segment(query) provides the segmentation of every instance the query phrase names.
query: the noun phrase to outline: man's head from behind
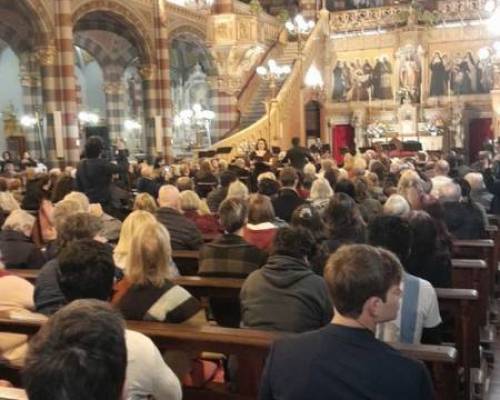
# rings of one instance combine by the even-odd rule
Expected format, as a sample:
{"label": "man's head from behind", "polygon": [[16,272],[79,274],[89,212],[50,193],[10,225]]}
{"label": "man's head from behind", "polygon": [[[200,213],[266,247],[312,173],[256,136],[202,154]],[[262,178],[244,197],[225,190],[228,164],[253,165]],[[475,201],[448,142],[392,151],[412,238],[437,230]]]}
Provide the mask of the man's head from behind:
{"label": "man's head from behind", "polygon": [[54,314],[31,341],[23,374],[24,385],[30,400],[121,400],[127,364],[127,354],[124,333],[124,322],[121,316],[106,303],[98,300],[80,300],[72,303]]}
{"label": "man's head from behind", "polygon": [[248,213],[248,207],[247,202],[241,199],[235,197],[231,197],[224,200],[221,204],[219,208],[219,216],[220,222],[224,230],[228,233],[234,233],[238,231],[247,223]]}
{"label": "man's head from behind", "polygon": [[74,240],[67,244],[61,251],[58,257],[59,265],[59,272],[58,279],[60,287],[67,301],[70,302],[77,299],[90,298],[106,301],[111,297],[115,268],[111,248],[107,245],[90,239]]}
{"label": "man's head from behind", "polygon": [[399,307],[400,293],[399,286],[402,276],[402,267],[396,257],[391,253],[383,249],[365,245],[349,245],[343,246],[332,255],[328,260],[325,267],[324,276],[337,312],[343,317],[357,320],[362,319],[374,323],[388,321],[396,318]]}
{"label": "man's head from behind", "polygon": [[158,202],[160,207],[166,207],[175,209],[180,211],[180,193],[177,187],[170,185],[165,185],[160,188],[158,196]]}
{"label": "man's head from behind", "polygon": [[293,137],[291,141],[292,146],[296,147],[300,145],[300,138],[298,137]]}
{"label": "man's head from behind", "polygon": [[296,170],[292,167],[287,167],[282,169],[280,173],[279,179],[282,186],[283,187],[288,187],[295,188],[298,182],[299,178]]}

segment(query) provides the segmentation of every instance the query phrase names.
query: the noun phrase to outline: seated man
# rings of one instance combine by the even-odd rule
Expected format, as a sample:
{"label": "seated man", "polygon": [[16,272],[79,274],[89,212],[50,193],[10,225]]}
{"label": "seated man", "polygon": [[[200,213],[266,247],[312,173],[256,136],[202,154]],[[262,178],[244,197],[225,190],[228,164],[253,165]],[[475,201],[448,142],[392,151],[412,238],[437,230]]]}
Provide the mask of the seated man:
{"label": "seated man", "polygon": [[245,278],[252,272],[265,264],[267,258],[267,254],[244,240],[242,231],[247,221],[248,213],[248,207],[245,201],[237,198],[229,198],[223,201],[219,209],[219,214],[220,222],[224,230],[224,234],[220,237],[211,242],[206,244],[201,248],[199,258],[199,275],[204,276],[212,276],[238,278]]}
{"label": "seated man", "polygon": [[[412,275],[404,271],[401,286],[403,293],[401,305],[397,318],[393,321],[378,325],[377,336],[384,341],[397,341],[405,343],[420,343],[439,344],[441,340],[440,330],[441,318],[435,288],[427,281]],[[370,223],[368,228],[369,244],[382,247],[394,252],[404,267],[407,263],[412,244],[411,230],[409,224],[400,217],[390,216],[380,216]]]}
{"label": "seated man", "polygon": [[285,167],[280,174],[279,179],[282,186],[277,195],[271,199],[276,216],[285,221],[290,222],[294,210],[305,202],[299,195],[296,189],[299,181],[298,175],[295,169],[291,167]]}
{"label": "seated man", "polygon": [[203,243],[203,239],[201,233],[194,223],[181,213],[180,196],[180,192],[175,186],[169,185],[164,185],[159,189],[158,202],[160,207],[157,211],[156,216],[159,222],[165,226],[170,234],[171,242],[171,246],[173,250],[198,250]]}
{"label": "seated man", "polygon": [[[107,301],[111,298],[115,269],[111,249],[106,245],[90,239],[74,240],[63,248],[59,257],[59,266],[60,272],[58,277],[59,285],[67,301],[69,302],[79,299],[97,299]],[[125,330],[128,363],[124,399],[131,400],[155,398],[159,399],[180,400],[182,396],[181,387],[178,379],[169,367],[165,364],[159,351],[149,338],[140,333],[129,330]]]}
{"label": "seated man", "polygon": [[377,340],[374,335],[377,323],[394,319],[398,311],[401,294],[400,285],[403,270],[397,259],[387,251],[364,245],[349,245],[342,247],[330,257],[325,268],[325,278],[335,306],[335,316],[328,326],[316,331],[279,340],[271,348],[261,382],[260,400],[320,400],[341,399],[428,400],[433,398],[432,386],[427,370],[422,363],[406,358],[389,346]]}
{"label": "seated man", "polygon": [[279,230],[276,235],[273,244],[273,250],[267,262],[262,268],[251,273],[245,281],[240,293],[242,318],[245,327],[259,329],[292,332],[305,332],[323,327],[331,321],[333,311],[331,302],[326,285],[323,278],[314,273],[309,264],[308,259],[313,253],[314,247],[314,239],[311,233],[303,227],[286,227]]}
{"label": "seated man", "polygon": [[460,186],[456,182],[451,182],[442,186],[439,191],[439,201],[443,204],[444,218],[449,231],[454,238],[462,240],[472,240],[484,238],[485,232],[485,219],[479,207],[473,203],[468,201],[462,201],[462,191]]}
{"label": "seated man", "polygon": [[[241,278],[247,277],[250,273],[264,265],[267,259],[267,254],[244,240],[242,236],[242,230],[247,221],[248,207],[245,201],[237,198],[229,198],[223,201],[219,209],[220,222],[224,230],[224,235],[205,245],[200,250],[198,275],[203,276]],[[219,298],[210,298],[210,304],[215,318],[220,325],[226,326],[239,327],[240,317],[240,305],[238,300]]]}
{"label": "seated man", "polygon": [[95,300],[79,300],[58,311],[40,330],[31,341],[23,376],[24,385],[30,400],[59,400],[76,399],[103,400],[119,400],[123,398],[127,361],[127,351],[125,343],[123,318],[106,303]]}

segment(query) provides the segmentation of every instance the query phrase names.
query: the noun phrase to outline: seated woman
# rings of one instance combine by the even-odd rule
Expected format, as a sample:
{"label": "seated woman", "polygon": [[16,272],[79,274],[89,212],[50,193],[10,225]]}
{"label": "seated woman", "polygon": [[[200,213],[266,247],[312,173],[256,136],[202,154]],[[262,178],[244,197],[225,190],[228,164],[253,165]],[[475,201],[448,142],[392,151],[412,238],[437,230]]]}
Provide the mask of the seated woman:
{"label": "seated woman", "polygon": [[328,239],[324,244],[329,255],[343,244],[352,244],[359,243],[361,244],[366,242],[366,225],[363,220],[358,206],[350,196],[344,193],[336,193],[329,203],[324,213],[324,217],[328,232]]}
{"label": "seated woman", "polygon": [[248,221],[243,231],[243,238],[249,243],[264,251],[269,252],[278,228],[273,222],[276,219],[273,206],[269,197],[261,194],[252,194],[249,198],[248,209]]}
{"label": "seated woman", "polygon": [[115,264],[118,268],[125,269],[126,260],[130,252],[132,237],[141,225],[149,222],[152,223],[156,222],[156,217],[149,212],[140,210],[134,211],[123,221],[118,242],[113,252],[113,256]]}
{"label": "seated woman", "polygon": [[180,200],[181,208],[184,214],[184,216],[191,220],[198,228],[202,234],[215,234],[221,232],[221,228],[215,216],[210,214],[207,207],[204,214],[202,211],[202,203],[198,195],[193,190],[185,190],[180,193]]}
{"label": "seated woman", "polygon": [[302,228],[296,228],[288,227],[279,229],[273,244],[273,251],[267,262],[262,268],[251,273],[245,281],[240,293],[242,320],[245,327],[258,329],[291,332],[303,332],[318,329],[330,323],[333,315],[333,308],[325,281],[312,271],[307,260],[314,246],[314,239],[310,232]]}
{"label": "seated woman", "polygon": [[200,164],[200,170],[196,172],[194,176],[194,180],[197,194],[202,198],[206,198],[208,194],[213,189],[218,186],[218,181],[217,177],[213,173],[211,164],[209,160],[203,160]]}
{"label": "seated woman", "polygon": [[26,192],[20,207],[25,210],[37,213],[41,232],[37,232],[37,237],[34,237],[36,243],[37,240],[43,242],[38,244],[42,244],[54,239],[56,235],[52,219],[53,206],[50,200],[50,193],[48,189],[50,184],[49,175],[44,174],[31,179],[30,179],[26,185]]}
{"label": "seated woman", "polygon": [[115,287],[116,291],[112,301],[115,306],[120,310],[127,320],[152,320],[172,323],[193,322],[204,322],[204,314],[200,313],[201,307],[199,301],[183,288],[169,281],[169,268],[172,252],[170,244],[170,235],[163,225],[155,221],[149,221],[142,224],[133,235],[130,244],[130,250],[125,263],[125,276]]}
{"label": "seated woman", "polygon": [[3,255],[3,260],[7,268],[20,269],[37,269],[42,267],[45,262],[45,260],[41,252],[30,239],[35,221],[35,217],[22,210],[15,210],[10,213],[3,225],[0,234],[0,250]]}
{"label": "seated woman", "polygon": [[412,211],[409,216],[408,220],[413,239],[412,246],[410,254],[405,263],[405,268],[407,272],[430,282],[432,286],[441,288],[452,287],[451,274],[451,254],[447,248],[439,245],[438,234],[435,223],[430,215],[424,211]]}
{"label": "seated woman", "polygon": [[334,193],[331,187],[329,182],[323,178],[317,178],[313,183],[310,192],[309,196],[309,200],[312,206],[322,215]]}
{"label": "seated woman", "polygon": [[147,211],[153,214],[155,214],[158,207],[155,198],[153,198],[150,194],[146,193],[139,193],[135,198],[133,206],[133,210],[142,210]]}

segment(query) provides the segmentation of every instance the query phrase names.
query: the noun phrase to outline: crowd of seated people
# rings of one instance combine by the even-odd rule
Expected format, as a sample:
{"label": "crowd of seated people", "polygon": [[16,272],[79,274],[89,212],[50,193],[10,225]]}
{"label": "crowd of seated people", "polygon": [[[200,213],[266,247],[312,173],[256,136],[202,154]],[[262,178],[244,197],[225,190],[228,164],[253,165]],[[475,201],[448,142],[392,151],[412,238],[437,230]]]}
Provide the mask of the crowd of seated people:
{"label": "crowd of seated people", "polygon": [[[127,399],[148,397],[172,399],[181,398],[181,383],[189,384],[196,355],[160,354],[147,337],[124,329],[119,316],[104,303],[76,301],[83,298],[110,302],[124,319],[195,325],[214,324],[236,328],[299,333],[296,337],[279,341],[271,350],[261,387],[261,399],[326,398],[340,388],[354,393],[349,398],[369,398],[379,378],[381,387],[392,379],[383,371],[370,378],[370,369],[377,368],[376,358],[380,357],[380,369],[399,370],[392,380],[398,382],[389,394],[378,388],[381,398],[429,399],[430,382],[426,370],[385,345],[383,341],[441,344],[441,317],[435,288],[451,287],[451,244],[454,239],[485,239],[488,213],[495,213],[500,193],[500,181],[495,162],[482,162],[468,168],[441,159],[421,156],[397,159],[371,150],[363,154],[346,155],[342,166],[326,155],[312,154],[294,139],[293,148],[280,158],[271,153],[262,139],[252,157],[238,156],[231,164],[224,160],[183,160],[165,168],[160,164],[111,162],[100,157],[103,145],[95,138],[87,141],[86,156],[76,169],[52,170],[50,174],[25,170],[23,178],[0,177],[0,203],[3,219],[0,234],[0,310],[39,314],[52,321],[27,350],[26,336],[0,334],[0,357],[16,365],[27,363],[27,390],[38,390],[36,364],[45,360],[39,355],[53,329],[73,315],[95,311],[95,321],[81,322],[82,332],[104,315],[119,324],[128,352],[127,380],[116,377],[127,389]],[[198,254],[198,276],[244,279],[239,299],[211,298],[207,309],[185,288],[175,282],[180,270],[173,260],[175,252],[186,250]],[[9,269],[40,269],[34,285],[10,273]],[[325,389],[310,397],[304,391],[312,385]],[[125,207],[121,190],[134,200]],[[124,167],[129,169],[126,185],[122,183]],[[314,361],[317,374],[301,373],[309,370]],[[364,382],[355,396],[357,379]]]}

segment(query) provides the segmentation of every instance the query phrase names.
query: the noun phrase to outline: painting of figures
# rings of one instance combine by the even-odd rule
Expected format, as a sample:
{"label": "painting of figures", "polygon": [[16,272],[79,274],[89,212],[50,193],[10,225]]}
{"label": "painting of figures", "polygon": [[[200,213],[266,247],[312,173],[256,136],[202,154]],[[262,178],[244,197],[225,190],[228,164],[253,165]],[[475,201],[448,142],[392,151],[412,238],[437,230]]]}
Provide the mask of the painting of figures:
{"label": "painting of figures", "polygon": [[493,86],[493,66],[491,58],[491,53],[487,51],[481,58],[472,51],[458,52],[451,55],[436,51],[432,55],[429,67],[430,69],[430,96],[456,95],[489,93]]}
{"label": "painting of figures", "polygon": [[337,60],[333,69],[333,85],[332,100],[336,102],[363,101],[368,101],[370,98],[374,100],[379,99],[379,100],[390,99],[393,97],[392,88],[392,79],[393,69],[392,64],[386,56],[380,56],[371,61],[365,58],[363,62],[360,57],[353,60]]}
{"label": "painting of figures", "polygon": [[422,69],[421,56],[423,51],[420,46],[407,45],[400,48],[396,53],[396,57],[399,68],[399,84],[400,90],[404,92],[404,97],[408,97],[413,102],[417,102],[420,100],[421,90]]}

